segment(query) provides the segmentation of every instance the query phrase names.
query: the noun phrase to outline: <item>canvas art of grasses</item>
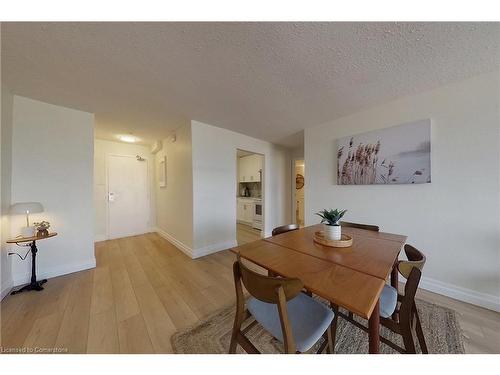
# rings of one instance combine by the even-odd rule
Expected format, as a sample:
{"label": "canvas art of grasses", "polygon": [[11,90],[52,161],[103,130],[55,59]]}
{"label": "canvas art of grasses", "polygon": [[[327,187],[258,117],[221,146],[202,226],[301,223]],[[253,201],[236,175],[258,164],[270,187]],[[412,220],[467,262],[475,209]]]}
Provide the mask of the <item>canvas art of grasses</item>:
{"label": "canvas art of grasses", "polygon": [[426,119],[353,136],[341,138],[337,142],[337,184],[344,185],[391,184],[406,184],[431,183],[430,156],[430,120]]}

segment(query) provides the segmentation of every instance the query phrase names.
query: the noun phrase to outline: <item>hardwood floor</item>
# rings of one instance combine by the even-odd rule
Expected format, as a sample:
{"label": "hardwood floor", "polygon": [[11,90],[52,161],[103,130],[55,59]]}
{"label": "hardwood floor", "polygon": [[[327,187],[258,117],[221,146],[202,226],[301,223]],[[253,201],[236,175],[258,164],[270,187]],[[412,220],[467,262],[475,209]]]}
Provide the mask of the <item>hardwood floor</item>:
{"label": "hardwood floor", "polygon": [[[172,334],[197,322],[216,310],[235,302],[232,274],[233,253],[224,251],[196,260],[191,260],[167,241],[155,234],[149,234],[96,243],[97,268],[50,279],[44,291],[25,293],[6,297],[1,303],[1,345],[4,350],[8,348],[41,348],[45,351],[55,348],[62,352],[79,353],[168,353],[172,351],[170,340]],[[420,298],[456,309],[465,337],[466,351],[472,353],[500,353],[500,314],[420,290]]]}
{"label": "hardwood floor", "polygon": [[242,245],[246,243],[252,242],[260,239],[261,237],[261,231],[257,229],[255,229],[250,226],[238,223],[237,224],[237,239],[238,245]]}

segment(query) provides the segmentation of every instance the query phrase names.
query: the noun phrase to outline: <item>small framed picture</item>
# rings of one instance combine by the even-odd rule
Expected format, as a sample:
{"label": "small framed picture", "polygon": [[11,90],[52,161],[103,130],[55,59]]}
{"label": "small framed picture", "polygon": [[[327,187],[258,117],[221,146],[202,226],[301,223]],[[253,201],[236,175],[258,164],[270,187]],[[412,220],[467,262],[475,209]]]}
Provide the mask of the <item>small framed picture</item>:
{"label": "small framed picture", "polygon": [[159,168],[158,173],[158,179],[159,187],[166,187],[167,179],[167,161],[166,156],[165,156],[160,159],[158,167]]}

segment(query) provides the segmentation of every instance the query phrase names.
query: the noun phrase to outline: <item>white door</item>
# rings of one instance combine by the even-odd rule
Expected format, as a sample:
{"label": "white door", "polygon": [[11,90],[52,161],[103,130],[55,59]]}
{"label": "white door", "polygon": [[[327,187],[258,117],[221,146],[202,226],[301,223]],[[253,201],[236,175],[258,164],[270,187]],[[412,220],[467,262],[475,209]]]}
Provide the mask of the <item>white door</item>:
{"label": "white door", "polygon": [[110,238],[118,238],[140,234],[148,232],[149,222],[149,204],[148,183],[147,179],[148,171],[146,160],[141,161],[137,160],[135,156],[124,156],[108,155],[108,236]]}

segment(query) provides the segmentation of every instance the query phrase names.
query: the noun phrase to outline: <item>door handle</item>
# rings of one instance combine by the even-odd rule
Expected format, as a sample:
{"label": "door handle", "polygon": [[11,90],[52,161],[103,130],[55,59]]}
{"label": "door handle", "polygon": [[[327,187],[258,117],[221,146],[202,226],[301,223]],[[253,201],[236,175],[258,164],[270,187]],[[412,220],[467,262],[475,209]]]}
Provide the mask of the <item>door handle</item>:
{"label": "door handle", "polygon": [[114,202],[115,200],[116,195],[115,194],[114,192],[109,192],[108,195],[108,201],[110,202]]}

